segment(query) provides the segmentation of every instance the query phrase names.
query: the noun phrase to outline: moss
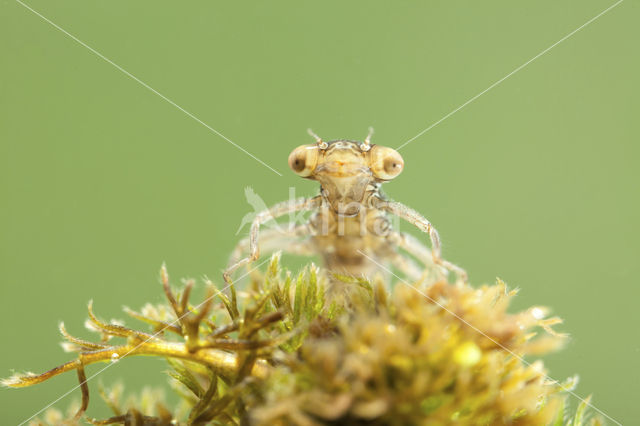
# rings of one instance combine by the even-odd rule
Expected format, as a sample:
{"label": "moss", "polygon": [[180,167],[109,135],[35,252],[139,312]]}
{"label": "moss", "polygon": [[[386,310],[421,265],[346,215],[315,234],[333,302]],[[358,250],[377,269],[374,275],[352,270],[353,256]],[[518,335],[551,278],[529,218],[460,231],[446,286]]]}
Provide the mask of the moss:
{"label": "moss", "polygon": [[[518,313],[506,312],[510,301],[515,295],[504,283],[476,288],[460,283],[435,282],[427,286],[398,284],[391,290],[381,277],[372,281],[338,276],[326,277],[313,264],[295,277],[281,268],[276,254],[264,274],[253,274],[248,290],[223,294],[208,282],[206,300],[194,306],[188,300],[195,282],[187,281],[178,295],[172,291],[164,266],[161,274],[168,305],[143,307],[139,312],[126,309],[127,314],[150,325],[151,331],[142,331],[100,320],[89,305],[89,327],[102,336],[96,343],[77,339],[60,327],[66,341],[65,350],[78,352],[77,359],[40,375],[29,374],[15,375],[2,383],[14,387],[34,385],[67,371],[76,370],[81,384],[83,400],[75,413],[68,416],[72,425],[86,415],[89,389],[83,375],[86,366],[96,362],[120,360],[135,355],[165,356],[171,369],[170,381],[183,402],[170,410],[156,393],[145,392],[140,398],[121,404],[122,387],[98,392],[115,413],[109,420],[86,419],[95,424],[182,424],[323,425],[334,424],[431,425],[543,425],[583,425],[587,403],[581,405],[572,419],[565,418],[565,399],[575,380],[559,383],[549,379],[541,361],[527,362],[522,357],[534,357],[560,348],[565,338],[550,327],[559,322],[558,318],[545,318],[546,310],[537,306]],[[33,424],[53,424],[65,417],[54,409]],[[599,424],[598,418],[588,423]]]}

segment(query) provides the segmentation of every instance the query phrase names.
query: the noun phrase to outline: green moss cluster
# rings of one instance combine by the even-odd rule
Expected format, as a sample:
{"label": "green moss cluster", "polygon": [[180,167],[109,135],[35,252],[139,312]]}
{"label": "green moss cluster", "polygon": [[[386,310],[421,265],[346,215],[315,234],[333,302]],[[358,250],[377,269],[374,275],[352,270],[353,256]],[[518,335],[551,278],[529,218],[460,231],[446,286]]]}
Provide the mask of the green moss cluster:
{"label": "green moss cluster", "polygon": [[[178,295],[172,291],[164,267],[162,278],[168,305],[146,306],[139,312],[127,310],[128,314],[151,325],[151,333],[101,321],[90,308],[90,327],[103,337],[95,343],[73,337],[60,327],[67,341],[66,349],[80,353],[77,359],[40,375],[20,374],[4,381],[5,386],[26,386],[39,383],[63,372],[77,370],[84,400],[70,421],[79,422],[87,410],[89,389],[83,370],[89,364],[140,355],[164,356],[171,367],[171,380],[183,403],[170,410],[159,398],[148,393],[142,398],[121,405],[121,388],[99,392],[115,413],[112,418],[101,420],[87,418],[94,424],[202,425],[209,424],[290,425],[370,424],[383,425],[584,425],[585,401],[571,419],[565,417],[564,402],[574,382],[558,383],[548,378],[541,361],[527,362],[523,358],[547,353],[560,347],[565,337],[550,329],[559,319],[546,317],[544,308],[534,307],[518,313],[506,312],[514,291],[508,291],[504,283],[476,288],[463,283],[436,282],[429,285],[397,283],[393,289],[380,277],[372,281],[340,276],[324,276],[313,264],[296,277],[280,268],[278,255],[273,257],[265,274],[253,274],[247,290],[221,293],[209,282],[206,301],[194,306],[188,301],[194,282],[188,281]],[[46,415],[50,422],[63,416],[54,410]],[[117,344],[111,342],[114,337],[125,340]],[[589,424],[600,424],[593,418]]]}

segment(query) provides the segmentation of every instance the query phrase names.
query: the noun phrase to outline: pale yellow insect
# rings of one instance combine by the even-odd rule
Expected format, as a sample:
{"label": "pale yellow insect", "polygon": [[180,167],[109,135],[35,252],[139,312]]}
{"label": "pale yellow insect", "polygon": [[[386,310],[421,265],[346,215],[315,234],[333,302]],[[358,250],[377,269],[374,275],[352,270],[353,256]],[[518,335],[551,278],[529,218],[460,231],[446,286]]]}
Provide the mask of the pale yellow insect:
{"label": "pale yellow insect", "polygon": [[[405,163],[397,150],[370,143],[371,130],[363,142],[340,140],[326,142],[310,131],[317,143],[296,147],[289,156],[289,166],[299,176],[319,182],[322,190],[318,196],[283,202],[257,214],[252,223],[249,237],[242,240],[234,250],[223,278],[229,284],[234,271],[257,260],[260,254],[278,251],[304,255],[318,254],[322,257],[326,268],[335,273],[357,276],[370,276],[381,269],[381,265],[395,267],[411,279],[416,280],[424,276],[424,270],[454,271],[459,279],[466,280],[466,271],[441,258],[441,246],[438,233],[428,220],[416,211],[398,202],[388,200],[380,191],[381,184],[397,177],[403,169]],[[394,215],[407,221],[429,235],[431,243],[431,250],[410,234],[400,232],[392,228],[388,215]],[[260,235],[260,226],[275,218],[304,211],[315,212],[306,223],[290,223],[285,226],[266,230]],[[417,266],[412,257],[425,265],[424,269]]]}

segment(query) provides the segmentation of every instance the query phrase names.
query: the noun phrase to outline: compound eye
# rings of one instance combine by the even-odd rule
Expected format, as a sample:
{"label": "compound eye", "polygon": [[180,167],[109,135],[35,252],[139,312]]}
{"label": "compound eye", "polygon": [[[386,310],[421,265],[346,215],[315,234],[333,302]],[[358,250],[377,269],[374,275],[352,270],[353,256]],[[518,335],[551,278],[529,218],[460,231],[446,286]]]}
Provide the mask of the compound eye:
{"label": "compound eye", "polygon": [[404,166],[404,162],[401,156],[398,152],[391,148],[375,145],[374,145],[370,152],[370,168],[376,178],[384,180],[390,180],[399,175],[402,171]]}
{"label": "compound eye", "polygon": [[318,149],[317,145],[302,145],[293,150],[290,155],[288,161],[290,168],[298,175],[302,177],[307,177],[311,175],[317,164],[318,158]]}

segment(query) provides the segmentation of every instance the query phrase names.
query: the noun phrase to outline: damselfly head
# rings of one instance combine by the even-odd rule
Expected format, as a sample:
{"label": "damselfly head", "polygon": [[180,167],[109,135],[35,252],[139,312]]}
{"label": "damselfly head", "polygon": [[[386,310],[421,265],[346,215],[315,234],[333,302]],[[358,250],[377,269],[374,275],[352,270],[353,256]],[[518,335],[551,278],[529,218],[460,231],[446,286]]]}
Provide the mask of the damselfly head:
{"label": "damselfly head", "polygon": [[381,182],[391,180],[400,174],[404,166],[404,162],[400,154],[394,149],[370,143],[372,129],[369,134],[363,142],[347,140],[338,140],[326,142],[310,131],[316,140],[315,144],[302,145],[293,150],[289,157],[289,166],[299,176],[317,180],[321,174],[336,177],[345,177],[357,175]]}
{"label": "damselfly head", "polygon": [[380,183],[391,180],[400,174],[404,165],[404,161],[398,152],[391,148],[370,143],[371,132],[363,142],[347,140],[337,140],[326,142],[316,135],[311,133],[316,140],[315,144],[302,145],[293,150],[289,157],[289,166],[299,176],[319,182],[332,205],[336,203],[357,203],[363,201],[367,187],[372,183]]}

